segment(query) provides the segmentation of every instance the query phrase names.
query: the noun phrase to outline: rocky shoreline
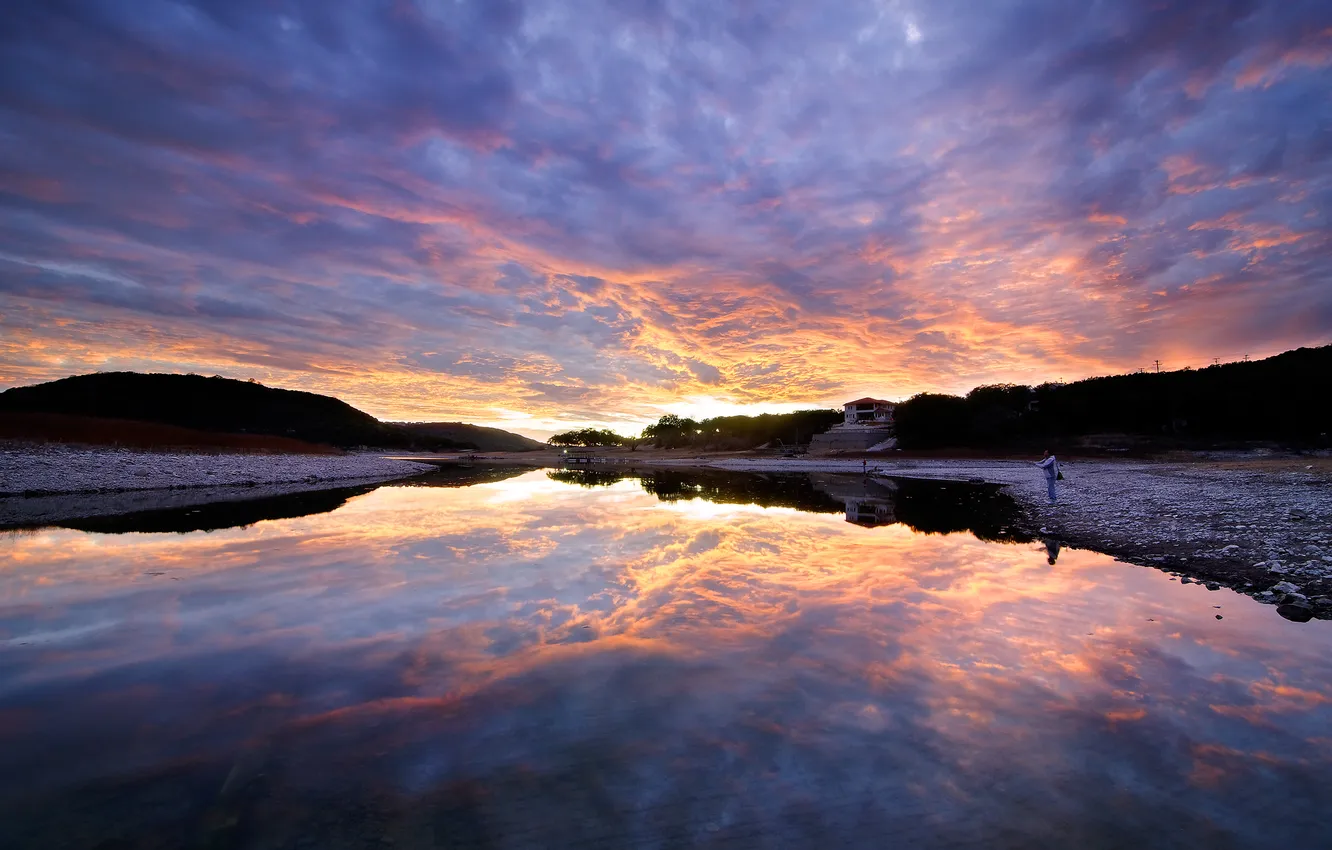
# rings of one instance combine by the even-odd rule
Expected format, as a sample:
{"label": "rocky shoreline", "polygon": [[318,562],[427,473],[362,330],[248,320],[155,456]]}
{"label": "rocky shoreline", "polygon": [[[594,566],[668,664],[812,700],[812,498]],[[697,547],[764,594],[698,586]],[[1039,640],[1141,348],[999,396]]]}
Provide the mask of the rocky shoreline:
{"label": "rocky shoreline", "polygon": [[396,480],[435,471],[434,466],[372,455],[213,454],[169,453],[80,448],[44,445],[0,448],[0,529],[38,525],[70,519],[237,500]]}
{"label": "rocky shoreline", "polygon": [[[1297,458],[1278,463],[1095,461],[1076,460],[1064,464],[1057,505],[1048,505],[1041,471],[1022,461],[874,460],[864,464],[870,475],[1002,483],[1023,509],[1024,532],[1074,547],[1096,550],[1126,562],[1163,569],[1186,583],[1196,581],[1211,589],[1230,588],[1277,607],[1281,615],[1293,620],[1332,619],[1332,469],[1325,459],[1305,463]],[[860,459],[732,459],[707,464],[716,468],[750,471],[821,471],[855,473],[863,471]]]}

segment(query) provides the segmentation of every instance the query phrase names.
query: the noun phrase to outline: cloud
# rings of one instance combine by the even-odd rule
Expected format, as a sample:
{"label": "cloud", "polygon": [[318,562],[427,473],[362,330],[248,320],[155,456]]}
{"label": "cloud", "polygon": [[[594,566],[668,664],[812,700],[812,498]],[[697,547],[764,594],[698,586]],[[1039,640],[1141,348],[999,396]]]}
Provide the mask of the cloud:
{"label": "cloud", "polygon": [[886,396],[1129,369],[1157,357],[1181,363],[1332,341],[1325,286],[1332,273],[1327,216],[1332,168],[1332,10],[1314,0],[1084,4],[1031,0],[1005,4],[845,2],[833,16],[816,3],[600,2],[367,2],[151,0],[142,4],[18,2],[0,42],[0,252],[0,384],[24,383],[102,366],[194,368],[336,393],[385,417],[486,419],[490,407],[550,418],[602,408],[605,422],[652,418],[661,405],[694,395],[738,403],[835,403],[870,386]]}

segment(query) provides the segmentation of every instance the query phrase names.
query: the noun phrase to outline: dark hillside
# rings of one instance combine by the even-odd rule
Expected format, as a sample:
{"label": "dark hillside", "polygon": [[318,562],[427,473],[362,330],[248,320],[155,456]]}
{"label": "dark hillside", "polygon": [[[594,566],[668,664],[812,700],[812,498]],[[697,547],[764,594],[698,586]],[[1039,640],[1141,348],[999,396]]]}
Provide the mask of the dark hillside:
{"label": "dark hillside", "polygon": [[306,392],[271,388],[260,384],[218,377],[191,375],[120,372],[76,376],[34,386],[15,388],[0,394],[0,412],[49,413],[151,422],[207,431],[266,434],[338,446],[373,445],[397,445],[402,438],[378,420],[337,399]]}
{"label": "dark hillside", "polygon": [[0,412],[0,440],[28,443],[51,443],[160,451],[276,453],[293,454],[339,454],[340,450],[327,444],[317,444],[288,437],[253,433],[227,433],[184,428],[178,426],[129,420],[47,413],[20,413]]}
{"label": "dark hillside", "polygon": [[450,441],[462,447],[470,447],[485,452],[516,452],[548,450],[549,446],[538,441],[500,429],[454,422],[422,423],[392,423],[398,428],[408,433],[412,438],[426,441],[441,440]]}
{"label": "dark hillside", "polygon": [[1194,446],[1228,442],[1269,441],[1292,445],[1327,446],[1332,423],[1332,346],[1298,349],[1258,361],[1215,365],[1203,369],[1097,377],[1068,384],[1046,384],[1035,387],[1012,385],[977,387],[965,397],[921,394],[898,406],[895,415],[897,432],[903,448],[1024,445],[1122,434],[1161,445]]}
{"label": "dark hillside", "polygon": [[442,437],[417,436],[379,420],[333,397],[219,377],[121,372],[76,376],[34,386],[14,388],[0,394],[0,413],[47,414],[149,423],[216,433],[269,435],[307,442],[343,447],[361,446],[404,449],[445,450],[466,447]]}

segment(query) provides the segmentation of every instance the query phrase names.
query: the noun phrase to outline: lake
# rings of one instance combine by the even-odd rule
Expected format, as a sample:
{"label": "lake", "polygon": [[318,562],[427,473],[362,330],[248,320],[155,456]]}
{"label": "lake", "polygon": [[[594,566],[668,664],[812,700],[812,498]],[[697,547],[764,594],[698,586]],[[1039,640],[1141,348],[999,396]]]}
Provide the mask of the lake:
{"label": "lake", "polygon": [[642,473],[474,469],[413,482],[73,523],[0,535],[0,847],[175,848],[1149,847],[1327,847],[1332,784],[1332,622],[1290,623],[1251,599],[1014,532],[1011,502],[995,488],[836,476],[769,476],[677,471]]}

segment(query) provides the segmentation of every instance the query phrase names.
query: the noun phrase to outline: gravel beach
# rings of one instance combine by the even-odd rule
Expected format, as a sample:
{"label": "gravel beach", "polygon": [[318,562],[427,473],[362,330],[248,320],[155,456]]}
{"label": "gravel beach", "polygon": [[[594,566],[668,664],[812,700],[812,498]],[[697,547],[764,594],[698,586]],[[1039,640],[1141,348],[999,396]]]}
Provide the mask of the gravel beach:
{"label": "gravel beach", "polygon": [[[1057,505],[1048,505],[1041,471],[1023,461],[871,460],[867,465],[871,475],[958,480],[979,480],[1002,484],[1023,508],[1027,533],[1106,553],[1125,561],[1165,569],[1186,582],[1197,581],[1215,589],[1225,585],[1275,605],[1288,619],[1332,618],[1332,468],[1325,459],[1274,461],[1174,463],[1155,461],[1075,461],[1064,463]],[[768,471],[861,473],[861,459],[730,459],[709,462],[710,467],[743,471]]]}
{"label": "gravel beach", "polygon": [[245,499],[358,484],[395,480],[434,471],[434,466],[373,455],[205,454],[163,453],[50,446],[30,447],[0,448],[0,528],[38,524],[74,518],[198,504],[212,501]]}

